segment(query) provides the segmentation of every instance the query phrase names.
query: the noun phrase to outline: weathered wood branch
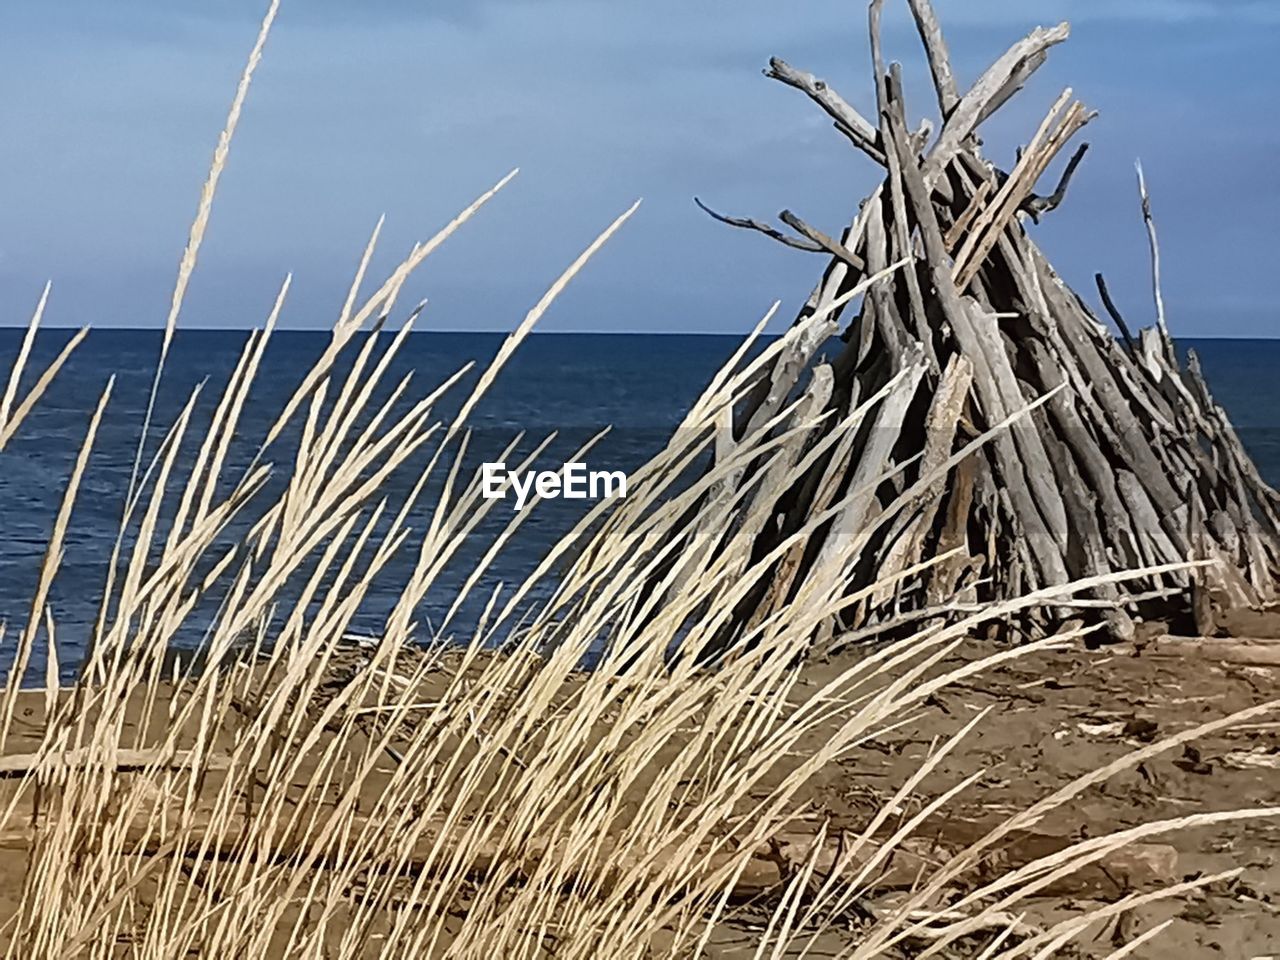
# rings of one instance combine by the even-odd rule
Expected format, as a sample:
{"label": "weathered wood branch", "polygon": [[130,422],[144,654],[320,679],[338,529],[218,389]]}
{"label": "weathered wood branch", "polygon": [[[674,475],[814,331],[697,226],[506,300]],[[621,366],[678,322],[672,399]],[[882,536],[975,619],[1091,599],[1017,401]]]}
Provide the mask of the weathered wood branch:
{"label": "weathered wood branch", "polygon": [[693,197],[695,204],[715,220],[730,226],[758,232],[789,247],[809,252],[820,253],[827,252],[823,245],[810,239],[799,239],[789,236],[761,221],[749,218],[734,217],[719,213],[707,205],[697,197]]}
{"label": "weathered wood branch", "polygon": [[857,146],[878,163],[884,165],[884,152],[878,143],[876,130],[858,111],[824,81],[811,74],[795,69],[780,58],[771,58],[765,75],[803,92],[826,112],[835,122],[838,128]]}
{"label": "weathered wood branch", "polygon": [[[42,755],[37,753],[25,754],[12,754],[0,756],[0,777],[27,776],[40,766],[52,772],[70,767],[81,767],[100,764],[122,772],[149,768],[172,770],[189,769],[195,754],[191,751],[169,751],[120,749],[108,755],[84,747],[60,754]],[[220,758],[204,757],[201,761],[207,769],[217,769],[226,763]]]}
{"label": "weathered wood branch", "polygon": [[1114,302],[1102,273],[1095,273],[1095,283],[1104,307],[1120,333],[1131,356],[1136,355],[1136,346],[1130,330],[1123,316]]}
{"label": "weathered wood branch", "polygon": [[1214,662],[1256,666],[1280,667],[1280,641],[1263,639],[1221,639],[1198,637],[1163,636],[1148,641],[1140,646],[1122,647],[1115,648],[1117,652],[1131,652],[1136,656],[1166,658],[1175,657],[1201,659]]}
{"label": "weathered wood branch", "polygon": [[1026,210],[1034,221],[1038,223],[1041,216],[1056,209],[1065,199],[1072,177],[1090,147],[1087,142],[1080,145],[1069,160],[1055,190],[1049,196],[1032,195],[1023,205],[1022,209]]}
{"label": "weathered wood branch", "polygon": [[1069,35],[1069,25],[1064,22],[1051,29],[1038,28],[1013,47],[993,64],[961,99],[949,116],[929,156],[924,172],[925,183],[931,186],[980,124],[1013,95],[1040,64],[1047,49],[1066,40]]}
{"label": "weathered wood branch", "polygon": [[[880,24],[882,0],[874,0],[869,8],[869,23],[870,41],[876,80],[877,100],[881,134],[881,141],[884,146],[889,175],[888,181],[893,221],[893,247],[896,254],[893,259],[904,257],[915,260],[915,251],[911,236],[912,226],[909,220],[901,174],[902,159],[898,153],[898,148],[887,128],[889,109],[887,93],[887,80],[882,53]],[[904,273],[907,291],[909,326],[918,342],[922,344],[931,373],[936,376],[941,370],[933,333],[930,326],[918,275],[914,264]],[[911,157],[915,158],[916,148],[913,141],[910,146]],[[945,48],[941,54],[945,60]]]}
{"label": "weathered wood branch", "polygon": [[779,215],[779,219],[821,249],[840,259],[858,271],[866,271],[866,262],[858,255],[826,234],[810,225],[789,210],[783,210]]}
{"label": "weathered wood branch", "polygon": [[948,50],[937,17],[930,0],[909,0],[909,5],[925,50],[933,79],[941,116],[945,122],[959,101],[957,86],[952,72]]}

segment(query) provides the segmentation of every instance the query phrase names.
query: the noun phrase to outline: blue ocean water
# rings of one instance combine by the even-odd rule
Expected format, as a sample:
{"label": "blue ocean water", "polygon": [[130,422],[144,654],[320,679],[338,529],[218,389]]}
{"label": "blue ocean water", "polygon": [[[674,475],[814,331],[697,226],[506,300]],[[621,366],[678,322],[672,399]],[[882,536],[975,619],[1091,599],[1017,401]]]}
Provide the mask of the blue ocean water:
{"label": "blue ocean water", "polygon": [[[76,351],[9,447],[0,453],[0,618],[11,625],[8,641],[0,642],[0,672],[12,662],[13,638],[25,622],[52,524],[95,405],[110,376],[116,380],[73,514],[60,572],[51,597],[63,672],[70,677],[98,613],[109,558],[118,529],[161,340],[159,331],[94,329]],[[632,471],[659,450],[708,379],[740,345],[737,337],[536,334],[524,342],[469,418],[468,472],[481,462],[503,459],[512,466],[554,432],[555,438],[538,463],[554,469],[604,428],[611,431],[584,459],[592,469]],[[190,466],[213,410],[247,340],[244,332],[179,330],[170,349],[147,450],[152,454],[198,384],[204,383],[180,465]],[[449,420],[503,340],[502,334],[417,333],[410,335],[390,366],[369,408],[376,409],[405,374],[414,377],[394,409],[406,409],[470,361],[477,365],[438,405],[434,419]],[[329,344],[328,332],[277,332],[270,343],[228,459],[227,477],[238,479],[296,386]],[[581,516],[583,501],[547,500],[531,512],[486,575],[484,585],[520,583],[553,544]],[[429,628],[439,624],[465,576],[496,533],[510,522],[513,507],[499,502],[426,599],[419,617]],[[390,566],[362,609],[356,629],[378,631],[417,555],[413,540],[401,558]],[[382,489],[393,514],[420,476],[435,443],[418,452]],[[68,341],[71,331],[41,331],[31,358],[22,393]],[[409,524],[425,530],[448,469],[437,471]],[[18,350],[23,331],[0,329],[0,371],[7,371]],[[287,441],[275,445],[265,459],[280,466],[279,481],[290,472],[295,447]],[[490,590],[479,590],[459,624],[476,619]],[[243,531],[256,516],[252,510],[231,528]],[[500,455],[523,432],[515,456]],[[339,377],[355,354],[350,348],[338,366]],[[181,639],[197,645],[200,632],[190,631]]]}
{"label": "blue ocean water", "polygon": [[[24,623],[51,527],[93,408],[110,375],[116,376],[113,394],[80,492],[51,599],[64,674],[71,675],[97,613],[160,343],[159,331],[94,329],[0,458],[0,618],[10,624],[9,639],[0,646],[0,671],[11,663],[13,638]],[[497,456],[522,431],[521,451],[528,451],[554,431],[558,434],[542,462],[555,466],[606,426],[612,431],[586,459],[593,468],[632,470],[658,450],[710,377],[740,344],[737,337],[564,334],[537,334],[521,347],[470,419],[474,431],[467,462],[473,465]],[[1204,340],[1184,343],[1198,352],[1214,392],[1239,426],[1243,440],[1272,484],[1280,478],[1280,341]],[[176,334],[162,384],[148,451],[152,452],[196,385],[206,380],[191,436],[199,439],[247,337],[243,332],[185,330]],[[325,332],[279,332],[271,341],[230,458],[227,476],[238,476],[301,377],[329,343]],[[415,400],[470,361],[488,362],[502,341],[501,334],[423,333],[410,335],[385,378],[379,400],[405,375],[414,372],[406,397]],[[582,502],[547,501],[534,510],[489,572],[485,583],[519,583],[580,514]],[[439,622],[464,574],[512,514],[499,503],[424,604],[423,623]],[[410,549],[367,600],[356,627],[376,632],[416,551]],[[68,340],[70,331],[52,330],[39,335],[27,375],[42,370]],[[429,448],[396,475],[384,492],[397,506],[427,460]],[[20,329],[0,330],[0,371],[7,371],[22,338]],[[437,411],[447,419],[475,379],[474,370]],[[424,527],[445,471],[440,472],[415,520]],[[284,443],[267,459],[286,466],[292,450]]]}

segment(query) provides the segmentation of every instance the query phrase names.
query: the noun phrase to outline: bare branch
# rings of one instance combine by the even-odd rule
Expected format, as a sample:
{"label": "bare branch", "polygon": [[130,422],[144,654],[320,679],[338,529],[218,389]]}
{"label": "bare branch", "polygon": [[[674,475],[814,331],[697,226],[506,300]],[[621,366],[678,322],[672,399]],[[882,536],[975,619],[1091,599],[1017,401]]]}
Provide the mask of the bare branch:
{"label": "bare branch", "polygon": [[789,210],[785,210],[779,215],[779,219],[807,239],[861,272],[865,272],[866,264],[862,258],[828,235],[808,224]]}
{"label": "bare branch", "polygon": [[1071,28],[1064,22],[1051,29],[1038,28],[1016,44],[992,65],[963,97],[949,116],[927,160],[924,172],[926,185],[932,187],[937,181],[941,173],[976,127],[1010,97],[1043,61],[1045,52],[1048,48],[1067,39]]}
{"label": "bare branch", "polygon": [[975,126],[979,126],[983,123],[1021,90],[1027,81],[1047,60],[1047,50],[1041,50],[1028,57],[1017,65],[1009,78],[979,113]]}
{"label": "bare branch", "polygon": [[941,113],[944,120],[949,116],[959,102],[959,96],[949,60],[949,55],[936,14],[930,0],[909,0],[909,4],[927,55]]}
{"label": "bare branch", "polygon": [[858,111],[824,81],[811,74],[797,70],[779,58],[775,57],[770,59],[770,67],[764,71],[766,76],[784,83],[805,93],[835,121],[838,128],[875,161],[883,165],[885,161],[884,153],[879,144],[877,131]]}
{"label": "bare branch", "polygon": [[[905,156],[900,154],[888,124],[891,107],[888,97],[888,84],[884,65],[881,34],[881,24],[883,0],[872,0],[868,10],[870,42],[875,80],[882,141],[885,148],[894,236],[892,241],[897,247],[896,256],[914,257],[901,169],[903,163],[917,164],[918,146],[914,135],[907,138],[909,153]],[[933,342],[933,333],[929,326],[920,283],[913,263],[911,269],[904,271],[910,309],[909,316],[916,338],[924,347],[931,371],[935,376],[942,371]],[[920,138],[919,146],[927,139],[927,134]]]}
{"label": "bare branch", "polygon": [[[1026,210],[1034,221],[1038,224],[1040,216],[1057,208],[1063,201],[1072,178],[1079,164],[1089,149],[1089,143],[1085,142],[1078,147],[1069,161],[1057,186],[1053,193],[1046,197],[1033,194],[1023,205],[1022,209]],[[1086,120],[1092,118],[1092,114]]]}
{"label": "bare branch", "polygon": [[698,198],[694,197],[695,204],[712,218],[722,223],[739,228],[748,229],[761,233],[787,246],[808,252],[820,253],[829,251],[822,245],[814,241],[797,239],[782,233],[768,224],[753,219],[732,217],[721,214],[709,207]]}
{"label": "bare branch", "polygon": [[1172,360],[1174,355],[1166,321],[1161,282],[1161,262],[1157,234],[1152,213],[1150,198],[1146,186],[1145,178],[1142,166],[1139,162],[1136,166],[1141,202],[1142,213],[1148,236],[1151,255],[1153,295],[1156,309],[1156,323],[1166,347],[1168,359]]}
{"label": "bare branch", "polygon": [[1089,120],[1091,116],[1080,102],[1073,103],[1062,118],[1058,119],[1059,113],[1070,99],[1071,92],[1068,88],[1059,99],[1020,158],[1018,165],[1005,180],[995,199],[979,216],[956,258],[956,282],[963,291],[976,275],[987,255],[1018,211],[1024,209],[1033,195],[1032,189],[1051,161],[1071,137]]}
{"label": "bare branch", "polygon": [[978,187],[971,197],[968,205],[960,217],[956,219],[944,237],[944,241],[948,251],[954,251],[957,245],[983,209],[988,196],[992,188],[992,180],[984,179],[979,183]]}
{"label": "bare branch", "polygon": [[1123,338],[1130,355],[1135,355],[1135,344],[1129,328],[1121,313],[1120,313],[1111,296],[1103,274],[1095,273],[1095,280],[1102,302],[1110,317],[1115,323]]}

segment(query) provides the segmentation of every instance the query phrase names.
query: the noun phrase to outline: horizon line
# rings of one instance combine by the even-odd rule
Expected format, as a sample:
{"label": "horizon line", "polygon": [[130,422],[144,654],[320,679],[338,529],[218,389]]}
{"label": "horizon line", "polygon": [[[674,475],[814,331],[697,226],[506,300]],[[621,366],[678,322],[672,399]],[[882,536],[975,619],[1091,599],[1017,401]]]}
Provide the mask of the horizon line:
{"label": "horizon line", "polygon": [[[751,330],[740,331],[612,330],[541,330],[534,328],[528,336],[646,336],[746,338]],[[429,335],[480,335],[503,336],[512,333],[512,329],[414,329],[408,336]],[[1273,336],[1235,334],[1215,335],[1174,333],[1174,340],[1182,339],[1240,341],[1280,341],[1280,333]],[[207,333],[252,333],[262,327],[230,327],[190,325],[176,327],[175,334],[185,331]],[[134,333],[163,333],[163,326],[126,326],[113,325],[88,326],[89,331],[108,331]],[[313,334],[332,333],[331,328],[319,326],[312,328],[277,327],[272,334]],[[57,323],[41,324],[39,330],[79,331],[82,326]],[[0,330],[26,330],[30,325],[0,322]],[[761,332],[762,337],[781,336],[786,329],[776,332]],[[400,328],[387,328],[394,331]]]}

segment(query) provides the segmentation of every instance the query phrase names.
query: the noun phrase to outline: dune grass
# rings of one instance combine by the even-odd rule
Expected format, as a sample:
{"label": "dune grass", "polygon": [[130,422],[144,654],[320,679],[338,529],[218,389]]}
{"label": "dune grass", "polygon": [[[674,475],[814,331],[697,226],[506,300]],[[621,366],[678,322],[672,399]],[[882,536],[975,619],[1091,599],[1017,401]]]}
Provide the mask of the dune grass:
{"label": "dune grass", "polygon": [[[927,793],[928,775],[984,717],[978,716],[934,752],[857,837],[834,838],[802,808],[805,783],[954,680],[1073,638],[1073,633],[1005,652],[939,676],[936,668],[984,620],[1045,599],[1043,593],[920,631],[855,661],[818,690],[803,686],[795,668],[816,630],[843,606],[858,539],[813,575],[795,602],[755,624],[746,642],[710,669],[669,651],[700,649],[776,557],[751,558],[746,535],[714,546],[720,497],[708,497],[703,525],[676,526],[691,504],[745,470],[782,484],[800,476],[820,448],[791,460],[789,442],[814,428],[801,398],[755,435],[716,449],[724,418],[783,344],[743,350],[715,377],[663,450],[630,478],[628,498],[598,504],[520,585],[494,585],[487,568],[536,504],[517,515],[465,578],[447,623],[462,640],[448,656],[424,647],[418,609],[492,505],[462,466],[471,411],[554,299],[637,208],[622,213],[546,291],[447,420],[437,413],[466,371],[428,388],[383,382],[418,313],[387,333],[410,273],[510,181],[509,176],[419,246],[361,303],[375,230],[324,353],[270,423],[250,468],[232,475],[227,460],[289,284],[286,280],[263,327],[248,336],[236,370],[218,397],[192,394],[153,453],[141,448],[82,682],[60,691],[51,654],[31,768],[4,793],[3,840],[24,852],[23,886],[0,925],[6,957],[626,957],[698,955],[743,890],[761,887],[761,851],[791,841],[763,902],[771,912],[754,941],[756,957],[806,956],[834,926],[844,929],[891,859],[948,793],[904,821],[894,812],[907,797]],[[938,895],[1007,833],[1042,818],[1121,765],[1066,787],[951,860],[929,866],[910,895],[860,925],[847,956],[885,956],[904,944],[929,957],[978,936],[983,957],[1047,956],[1106,912],[1034,932],[1019,924],[1019,904],[1055,878],[1141,837],[1268,810],[1183,818],[1084,842],[943,903]],[[0,744],[14,739],[20,687],[42,630],[54,651],[50,596],[83,472],[111,394],[109,385],[92,416],[54,528],[0,714]],[[237,93],[181,266],[164,342],[167,350],[250,78],[275,13],[273,4]],[[395,556],[411,557],[413,570],[382,630],[348,671],[352,618]],[[15,389],[45,302],[43,297],[0,407],[1,447],[65,361],[65,351],[20,403]],[[193,621],[205,634],[210,669],[183,676],[165,672],[170,644]],[[1210,730],[1272,710],[1271,703],[1146,748],[1123,761],[1128,767]],[[821,445],[845,444],[893,385],[822,436]],[[389,500],[387,480],[430,456],[405,498]],[[780,556],[844,506],[841,500],[778,548]],[[195,436],[191,416],[199,403],[213,404],[212,427]],[[462,623],[463,600],[483,590],[484,616]],[[715,468],[688,484],[689,469],[715,448]],[[903,494],[903,504],[948,470],[956,458]],[[228,544],[233,518],[258,518]],[[297,439],[296,453],[276,463],[284,437]],[[212,622],[195,621],[210,598],[220,610]],[[356,359],[342,376],[334,362],[346,350]],[[444,493],[429,502],[423,492],[440,476]]]}

